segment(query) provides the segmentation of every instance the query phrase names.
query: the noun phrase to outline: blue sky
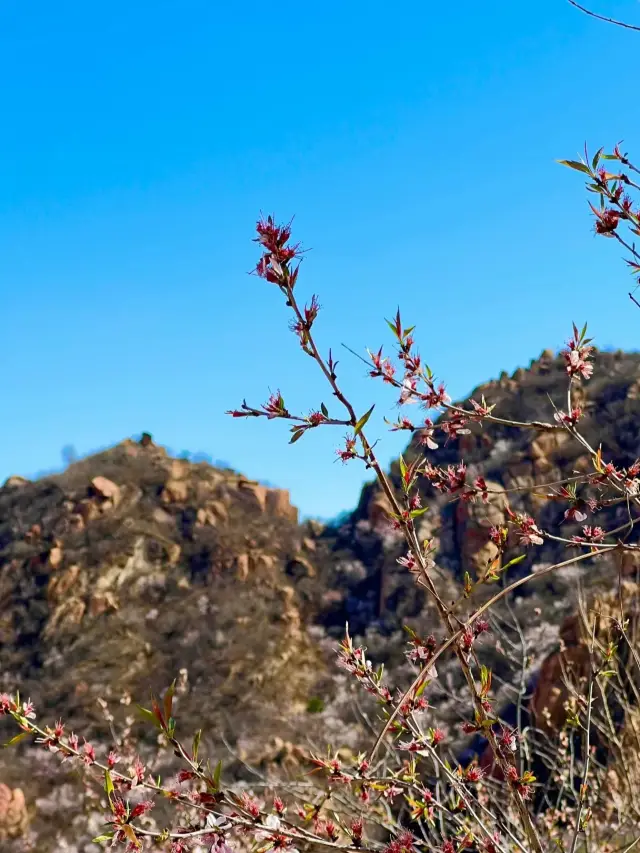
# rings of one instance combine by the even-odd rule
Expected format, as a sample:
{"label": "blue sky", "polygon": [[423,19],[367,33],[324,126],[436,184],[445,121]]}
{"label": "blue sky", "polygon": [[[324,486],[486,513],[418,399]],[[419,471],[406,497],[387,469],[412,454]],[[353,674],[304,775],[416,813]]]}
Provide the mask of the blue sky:
{"label": "blue sky", "polygon": [[[640,314],[626,297],[630,280],[613,243],[594,239],[580,178],[555,164],[555,158],[576,156],[586,139],[593,149],[624,138],[627,149],[640,155],[633,63],[640,37],[588,19],[560,0],[429,3],[422,2],[224,3],[199,0],[92,3],[5,0],[0,11],[0,266],[3,416],[0,422],[0,477],[58,467],[62,446],[72,443],[81,455],[147,429],[169,447],[207,452],[252,476],[288,488],[304,513],[328,518],[355,503],[365,473],[356,465],[332,464],[341,433],[319,429],[291,448],[281,422],[233,421],[223,414],[244,398],[256,404],[280,387],[289,406],[306,412],[328,395],[287,328],[287,313],[273,288],[246,273],[257,260],[252,231],[259,210],[296,218],[296,236],[310,247],[299,288],[320,296],[319,341],[325,349],[346,343],[360,352],[389,341],[383,320],[400,305],[406,320],[416,324],[421,353],[455,396],[564,342],[572,320],[588,322],[599,345],[637,349]],[[393,417],[393,396],[367,378],[363,366],[343,350],[338,374],[361,411],[378,401],[370,430],[387,462],[405,442],[386,433],[382,416]],[[607,14],[639,19],[636,0],[606,3]]]}

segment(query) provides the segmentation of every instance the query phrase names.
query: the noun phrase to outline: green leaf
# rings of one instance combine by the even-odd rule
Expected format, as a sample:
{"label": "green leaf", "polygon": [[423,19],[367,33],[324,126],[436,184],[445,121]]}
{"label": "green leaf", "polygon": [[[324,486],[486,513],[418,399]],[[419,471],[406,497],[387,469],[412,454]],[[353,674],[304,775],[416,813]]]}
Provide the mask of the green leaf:
{"label": "green leaf", "polygon": [[404,481],[404,479],[407,471],[407,467],[403,457],[404,456],[400,455],[399,460],[399,464],[401,476]]}
{"label": "green leaf", "polygon": [[160,723],[155,714],[150,710],[138,705],[137,708],[141,715],[147,722],[151,722],[156,728],[161,728]]}
{"label": "green leaf", "polygon": [[516,565],[522,562],[526,557],[526,553],[510,560],[507,564],[502,567],[502,571],[505,571],[511,567]]}
{"label": "green leaf", "polygon": [[413,518],[417,517],[423,514],[428,511],[429,507],[423,507],[418,509],[410,511],[410,517]]}
{"label": "green leaf", "polygon": [[429,681],[429,679],[425,677],[424,679],[419,686],[415,693],[415,698],[420,698],[420,697],[425,690]]}
{"label": "green leaf", "polygon": [[305,431],[304,429],[299,429],[293,433],[292,437],[289,442],[289,444],[292,444],[296,442],[301,438]]}
{"label": "green leaf", "polygon": [[570,160],[558,160],[557,162],[570,168],[590,175],[591,173],[589,167],[585,164],[578,161]]}
{"label": "green leaf", "polygon": [[464,575],[464,597],[467,599],[473,590],[473,585],[470,574],[467,570]]}
{"label": "green leaf", "polygon": [[105,767],[105,782],[104,787],[110,806],[113,812],[113,806],[111,796],[114,792],[114,787],[111,775],[109,769]]}
{"label": "green leaf", "polygon": [[222,769],[222,759],[217,764],[213,775],[213,779],[215,790],[219,790],[220,785],[220,781]]}
{"label": "green leaf", "polygon": [[30,732],[23,731],[12,738],[4,744],[5,748],[11,746],[23,740],[29,736]]}
{"label": "green leaf", "polygon": [[325,417],[329,417],[328,409],[324,403],[321,403],[321,411],[322,413]]}
{"label": "green leaf", "polygon": [[195,734],[193,740],[192,749],[192,753],[193,761],[197,762],[198,758],[198,754],[199,748],[202,732],[202,730],[198,730]]}
{"label": "green leaf", "polygon": [[358,421],[355,426],[354,431],[354,435],[357,436],[362,430],[368,421],[375,407],[375,403]]}
{"label": "green leaf", "polygon": [[92,843],[97,843],[99,844],[113,839],[113,833],[102,835],[96,837],[92,839]]}
{"label": "green leaf", "polygon": [[592,160],[592,168],[595,172],[595,170],[598,164],[599,160],[602,155],[604,149],[601,147],[595,154]]}
{"label": "green leaf", "polygon": [[396,338],[398,337],[397,329],[396,328],[395,324],[388,320],[386,320],[386,322]]}

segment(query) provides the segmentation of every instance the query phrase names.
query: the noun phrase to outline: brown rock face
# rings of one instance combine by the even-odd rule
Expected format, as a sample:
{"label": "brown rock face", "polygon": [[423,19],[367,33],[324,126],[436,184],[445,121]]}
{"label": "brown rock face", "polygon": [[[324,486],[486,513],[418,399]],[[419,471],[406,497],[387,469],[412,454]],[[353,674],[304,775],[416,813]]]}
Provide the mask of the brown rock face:
{"label": "brown rock face", "polygon": [[81,623],[86,609],[86,605],[85,601],[77,597],[70,597],[60,603],[51,616],[43,633],[44,638],[50,639],[72,633]]}
{"label": "brown rock face", "polygon": [[[567,714],[566,704],[570,697],[570,684],[576,687],[583,694],[591,667],[590,630],[578,613],[565,618],[560,631],[561,649],[551,654],[542,664],[535,690],[530,703],[530,709],[536,726],[549,732],[559,730],[566,720]],[[619,594],[617,590],[596,595],[588,611],[591,626],[595,620],[595,640],[604,648],[609,641],[615,621],[619,618],[621,601],[626,616],[631,617],[631,635],[638,623],[638,609],[640,588],[635,582],[623,581]]]}
{"label": "brown rock face", "polygon": [[530,452],[533,462],[533,472],[538,477],[542,477],[552,472],[556,464],[556,456],[558,451],[571,439],[568,433],[564,432],[546,432],[539,435],[530,445]]}
{"label": "brown rock face", "polygon": [[367,509],[367,519],[370,523],[373,529],[380,529],[388,526],[389,522],[389,515],[391,507],[386,495],[380,491],[376,491],[369,503]]}
{"label": "brown rock face", "polygon": [[102,593],[97,593],[92,596],[89,603],[89,612],[92,617],[96,617],[111,610],[118,610],[118,603],[117,599],[113,593],[109,591]]}
{"label": "brown rock face", "polygon": [[18,475],[12,475],[3,483],[3,488],[19,488],[26,485],[30,482],[28,479]]}
{"label": "brown rock face", "polygon": [[243,582],[247,580],[249,576],[250,561],[248,553],[243,553],[238,555],[236,559],[237,575],[238,579]]}
{"label": "brown rock face", "polygon": [[238,487],[242,495],[248,499],[249,504],[256,508],[260,512],[267,513],[276,517],[285,519],[296,524],[298,520],[298,510],[291,505],[289,493],[287,490],[269,488],[258,483],[241,478],[238,482]]}
{"label": "brown rock face", "polygon": [[54,545],[54,546],[49,553],[49,565],[54,569],[58,568],[61,564],[63,559],[63,552],[62,548],[58,545]]}
{"label": "brown rock face", "polygon": [[113,482],[102,476],[97,476],[92,479],[91,484],[95,493],[106,501],[109,501],[112,506],[116,506],[119,502],[120,498],[120,488]]}
{"label": "brown rock face", "polygon": [[258,511],[263,512],[266,510],[267,488],[261,485],[256,482],[240,479],[238,483],[238,487],[242,494],[249,499],[249,503],[253,505]]}
{"label": "brown rock face", "polygon": [[623,577],[632,578],[637,577],[640,570],[640,553],[635,553],[627,551],[616,553],[616,563]]}
{"label": "brown rock face", "polygon": [[493,482],[486,482],[489,490],[489,499],[487,503],[478,502],[472,503],[459,503],[457,512],[458,536],[460,542],[464,567],[477,577],[482,578],[486,572],[488,565],[498,554],[498,550],[489,537],[489,531],[492,526],[500,526],[505,522],[507,501],[505,491],[499,483]]}
{"label": "brown rock face", "polygon": [[182,480],[171,478],[166,483],[162,492],[161,498],[164,503],[183,503],[187,501],[188,495],[188,483]]}
{"label": "brown rock face", "polygon": [[77,565],[71,565],[64,572],[53,574],[48,583],[48,597],[50,602],[54,603],[58,603],[64,599],[67,595],[73,591],[77,593],[79,589],[84,590],[85,585],[81,576],[81,568]]}
{"label": "brown rock face", "polygon": [[10,789],[7,785],[0,783],[0,840],[5,841],[21,837],[26,831],[29,822],[25,798],[23,792],[20,788]]}
{"label": "brown rock face", "polygon": [[564,679],[577,684],[583,681],[588,672],[590,656],[588,647],[584,644],[579,644],[553,654],[544,661],[541,668],[538,682],[530,704],[530,709],[537,727],[547,731],[558,731],[564,723],[567,716],[566,703],[569,697],[569,692]]}
{"label": "brown rock face", "polygon": [[298,523],[298,509],[291,505],[289,491],[281,489],[269,489],[267,493],[266,500],[267,510],[272,514],[280,518],[284,518],[293,523]]}

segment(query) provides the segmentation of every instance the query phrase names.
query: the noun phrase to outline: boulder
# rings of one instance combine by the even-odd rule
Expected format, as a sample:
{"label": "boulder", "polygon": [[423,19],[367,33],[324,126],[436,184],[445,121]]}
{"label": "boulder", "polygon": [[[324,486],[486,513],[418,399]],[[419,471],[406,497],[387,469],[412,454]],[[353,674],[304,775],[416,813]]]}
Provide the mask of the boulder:
{"label": "boulder", "polygon": [[172,459],[170,463],[170,479],[175,480],[181,480],[187,478],[189,474],[191,465],[187,459]]}
{"label": "boulder", "polygon": [[236,559],[236,575],[239,580],[244,582],[248,579],[249,575],[250,561],[248,553],[240,553]]}
{"label": "boulder", "polygon": [[47,596],[50,603],[59,603],[73,590],[74,594],[78,594],[78,590],[83,591],[86,581],[81,575],[81,571],[80,566],[75,564],[68,567],[64,572],[55,574],[49,579],[47,590]]}
{"label": "boulder", "polygon": [[3,485],[3,488],[20,488],[30,483],[30,481],[26,478],[19,475],[12,475],[6,479]]}
{"label": "boulder", "polygon": [[178,503],[183,503],[187,501],[189,491],[187,482],[181,479],[170,478],[166,482],[161,494],[161,500],[165,503],[169,504]]}
{"label": "boulder", "polygon": [[373,529],[387,528],[389,525],[389,515],[392,510],[388,499],[383,492],[377,490],[372,496],[367,507],[367,519]]}
{"label": "boulder", "polygon": [[119,503],[120,497],[120,488],[110,480],[102,476],[97,476],[92,479],[91,484],[94,493],[104,500],[110,502],[111,506],[115,506]]}
{"label": "boulder", "polygon": [[18,838],[25,834],[29,821],[27,808],[23,791],[19,788],[11,789],[6,784],[0,783],[0,840],[5,841]]}
{"label": "boulder", "polygon": [[76,508],[77,513],[80,515],[83,521],[83,526],[85,526],[94,520],[100,517],[101,512],[99,507],[95,500],[88,498],[80,501]]}
{"label": "boulder", "polygon": [[565,680],[575,683],[581,683],[588,673],[590,656],[589,650],[586,644],[579,644],[554,653],[542,663],[536,688],[530,702],[530,712],[537,728],[547,731],[558,731],[563,726],[567,715],[566,704],[569,698],[569,692]]}
{"label": "boulder", "polygon": [[89,603],[89,613],[92,617],[96,617],[108,611],[114,611],[118,609],[118,602],[115,596],[111,592],[107,591],[106,593],[97,593],[92,596]]}
{"label": "boulder", "polygon": [[316,573],[315,568],[307,558],[301,554],[294,556],[287,564],[286,571],[288,575],[297,579],[304,577],[315,577]]}
{"label": "boulder", "polygon": [[457,506],[456,516],[457,530],[457,538],[461,545],[463,567],[480,579],[485,574],[488,565],[498,554],[498,549],[489,538],[490,527],[504,524],[506,516],[507,497],[501,485],[495,482],[487,482],[489,493],[489,499],[487,503],[477,500],[471,503],[460,502]]}
{"label": "boulder", "polygon": [[265,512],[267,504],[267,496],[268,488],[252,481],[242,479],[238,481],[238,487],[243,495],[245,495],[251,505],[260,512]]}
{"label": "boulder", "polygon": [[535,689],[530,702],[530,709],[535,726],[548,732],[557,732],[566,720],[566,706],[570,696],[569,684],[577,686],[582,693],[591,667],[590,636],[595,618],[595,641],[604,648],[612,637],[611,630],[619,618],[621,604],[626,617],[631,620],[628,631],[632,637],[638,623],[638,597],[640,589],[635,582],[623,581],[619,590],[597,594],[587,611],[591,627],[586,626],[580,613],[574,613],[565,619],[560,630],[561,647],[546,658],[541,666]]}
{"label": "boulder", "polygon": [[58,568],[61,564],[63,559],[63,554],[62,543],[54,545],[50,551],[48,557],[48,562],[50,567],[54,569]]}
{"label": "boulder", "polygon": [[289,491],[282,489],[268,489],[266,497],[266,505],[267,509],[272,515],[289,520],[294,523],[298,523],[298,509],[291,504]]}

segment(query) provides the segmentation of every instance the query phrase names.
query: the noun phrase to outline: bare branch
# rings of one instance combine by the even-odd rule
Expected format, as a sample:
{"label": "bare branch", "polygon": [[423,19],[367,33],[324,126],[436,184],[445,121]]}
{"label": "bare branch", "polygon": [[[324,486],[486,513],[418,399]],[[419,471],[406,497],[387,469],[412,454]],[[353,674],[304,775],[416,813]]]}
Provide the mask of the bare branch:
{"label": "bare branch", "polygon": [[586,8],[573,0],[568,0],[569,3],[583,13],[598,20],[618,26],[627,29],[640,32],[640,27],[605,16],[598,14]]}

